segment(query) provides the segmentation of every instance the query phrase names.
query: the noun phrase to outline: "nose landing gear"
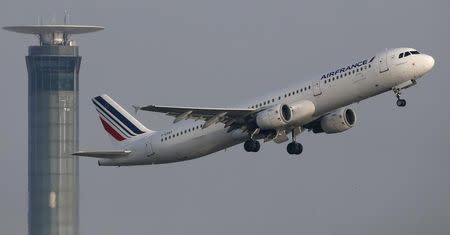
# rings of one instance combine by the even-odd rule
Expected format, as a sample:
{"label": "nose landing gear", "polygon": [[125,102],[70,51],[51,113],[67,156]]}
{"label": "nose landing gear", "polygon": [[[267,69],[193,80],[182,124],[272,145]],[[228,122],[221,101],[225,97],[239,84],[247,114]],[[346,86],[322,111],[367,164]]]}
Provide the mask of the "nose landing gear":
{"label": "nose landing gear", "polygon": [[401,94],[400,89],[394,89],[394,93],[395,93],[397,99],[396,103],[398,107],[402,107],[406,106],[406,101],[405,99],[401,99],[400,96]]}
{"label": "nose landing gear", "polygon": [[402,107],[406,106],[406,100],[404,99],[398,99],[396,103],[398,105],[396,106]]}

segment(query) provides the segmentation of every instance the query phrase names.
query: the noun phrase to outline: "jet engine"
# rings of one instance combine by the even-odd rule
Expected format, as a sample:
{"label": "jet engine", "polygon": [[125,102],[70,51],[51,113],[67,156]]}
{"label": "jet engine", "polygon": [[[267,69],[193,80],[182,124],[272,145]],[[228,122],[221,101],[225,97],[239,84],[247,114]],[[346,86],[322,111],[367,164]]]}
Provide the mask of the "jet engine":
{"label": "jet engine", "polygon": [[289,125],[294,126],[300,126],[305,124],[311,121],[313,114],[314,116],[315,110],[315,106],[311,101],[307,100],[302,100],[293,103],[289,105],[292,115],[291,113],[291,118],[288,122]]}
{"label": "jet engine", "polygon": [[291,121],[292,112],[289,106],[285,104],[280,104],[265,110],[257,114],[256,118],[256,122],[259,128],[263,130],[274,129],[283,126],[287,124],[290,119]]}
{"label": "jet engine", "polygon": [[268,109],[261,112],[256,116],[256,122],[259,128],[263,130],[274,129],[283,126],[288,125],[297,126],[301,125],[310,121],[315,111],[315,105],[310,101],[306,100],[302,100],[288,105],[286,104],[280,104]]}
{"label": "jet engine", "polygon": [[356,117],[355,113],[352,109],[348,108],[342,108],[328,114],[319,120],[312,128],[314,133],[319,133],[324,132],[328,134],[337,133],[345,131],[353,127],[356,121]]}

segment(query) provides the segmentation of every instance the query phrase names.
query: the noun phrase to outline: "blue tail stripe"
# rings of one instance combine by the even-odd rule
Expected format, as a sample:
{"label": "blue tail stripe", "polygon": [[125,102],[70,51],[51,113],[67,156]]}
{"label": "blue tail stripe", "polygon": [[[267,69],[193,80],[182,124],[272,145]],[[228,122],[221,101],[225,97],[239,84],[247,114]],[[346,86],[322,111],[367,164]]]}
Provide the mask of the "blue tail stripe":
{"label": "blue tail stripe", "polygon": [[126,136],[134,136],[137,134],[131,133],[121,124],[122,123],[116,121],[104,108],[97,104],[98,103],[93,102],[95,106],[101,110],[103,112],[99,114],[104,114],[107,116],[103,116],[107,119],[105,120],[109,120],[116,128],[119,127],[121,127],[117,129],[119,130],[122,132],[125,131],[127,133],[121,133],[124,134]]}
{"label": "blue tail stripe", "polygon": [[142,131],[138,128],[125,117],[113,107],[106,101],[100,96],[97,96],[95,99],[102,105],[113,115],[129,128],[132,131],[136,134],[140,134],[145,133]]}
{"label": "blue tail stripe", "polygon": [[108,121],[111,126],[115,127],[116,131],[117,131],[122,135],[127,138],[129,138],[135,136],[135,135],[130,133],[125,129],[124,129],[121,125],[119,129],[119,127],[117,122],[115,122],[115,120],[111,119],[111,117],[106,113],[103,110],[101,113],[99,109],[98,111],[100,116],[104,118],[105,121]]}

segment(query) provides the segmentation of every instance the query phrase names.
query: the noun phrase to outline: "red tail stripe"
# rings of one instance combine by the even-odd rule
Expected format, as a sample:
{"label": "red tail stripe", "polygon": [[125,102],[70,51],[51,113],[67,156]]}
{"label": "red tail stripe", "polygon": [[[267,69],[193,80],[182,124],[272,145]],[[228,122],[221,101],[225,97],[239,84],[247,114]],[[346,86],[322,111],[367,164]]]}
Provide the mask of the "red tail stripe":
{"label": "red tail stripe", "polygon": [[105,130],[118,141],[121,141],[126,139],[122,136],[114,129],[104,120],[100,117],[101,122]]}

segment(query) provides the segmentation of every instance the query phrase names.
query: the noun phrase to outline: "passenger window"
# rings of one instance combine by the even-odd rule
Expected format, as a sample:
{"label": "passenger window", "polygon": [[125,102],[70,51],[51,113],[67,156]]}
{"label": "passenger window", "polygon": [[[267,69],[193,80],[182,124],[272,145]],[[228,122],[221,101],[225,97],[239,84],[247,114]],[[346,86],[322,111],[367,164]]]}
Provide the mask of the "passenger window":
{"label": "passenger window", "polygon": [[412,54],[409,52],[405,52],[404,55],[404,57],[406,57]]}
{"label": "passenger window", "polygon": [[273,97],[272,102],[275,102],[275,99]]}
{"label": "passenger window", "polygon": [[300,89],[300,92],[303,92],[303,89]]}
{"label": "passenger window", "polygon": [[281,100],[281,96],[280,97],[279,95],[278,100]]}
{"label": "passenger window", "polygon": [[332,80],[334,81],[335,79],[333,76]]}
{"label": "passenger window", "polygon": [[308,86],[308,89],[311,89],[311,86]]}
{"label": "passenger window", "polygon": [[368,67],[371,68],[371,64],[369,64]]}
{"label": "passenger window", "polygon": [[344,76],[341,74],[340,77],[341,78]]}
{"label": "passenger window", "polygon": [[266,105],[266,102],[264,102],[263,105]]}
{"label": "passenger window", "polygon": [[326,85],[327,81],[327,80],[325,80],[324,82]]}

